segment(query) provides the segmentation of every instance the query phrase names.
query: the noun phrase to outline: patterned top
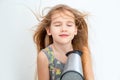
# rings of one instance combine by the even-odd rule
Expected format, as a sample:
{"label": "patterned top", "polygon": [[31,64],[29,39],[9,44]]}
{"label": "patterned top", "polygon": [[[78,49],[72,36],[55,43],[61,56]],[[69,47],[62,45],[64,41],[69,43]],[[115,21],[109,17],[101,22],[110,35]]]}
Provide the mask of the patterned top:
{"label": "patterned top", "polygon": [[46,55],[49,61],[49,71],[50,75],[49,73],[50,77],[50,80],[60,80],[60,77],[63,70],[65,64],[61,62],[54,57],[52,48],[53,47],[50,46],[46,47],[46,48],[42,50]]}

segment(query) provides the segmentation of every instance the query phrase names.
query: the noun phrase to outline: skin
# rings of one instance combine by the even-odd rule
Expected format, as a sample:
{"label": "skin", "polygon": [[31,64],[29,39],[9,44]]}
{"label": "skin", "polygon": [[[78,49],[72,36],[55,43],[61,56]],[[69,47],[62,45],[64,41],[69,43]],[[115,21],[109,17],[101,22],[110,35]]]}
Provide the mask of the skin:
{"label": "skin", "polygon": [[[53,39],[53,44],[51,44],[52,50],[53,48],[53,53],[55,57],[56,58],[63,63],[66,63],[67,59],[66,55],[65,54],[69,51],[73,50],[71,42],[74,37],[77,33],[77,27],[75,26],[74,15],[71,13],[67,11],[66,12],[68,15],[66,15],[62,13],[58,13],[53,15],[51,18],[52,19],[51,24],[49,28],[46,28],[47,33],[48,35],[52,35]],[[38,76],[38,80],[49,80],[49,70],[48,65],[49,67],[49,62],[46,55],[45,56],[44,52],[41,51],[38,56],[37,59],[37,64]],[[84,54],[82,60],[83,58],[83,63],[87,65],[84,65],[84,69],[83,69],[85,72],[85,74],[83,74],[89,78],[85,78],[87,79],[85,80],[95,80],[91,78],[91,79],[90,78],[93,75],[89,75],[92,74],[92,70],[91,67],[90,68],[86,66],[90,66],[91,66],[91,63],[90,56],[88,57],[85,56],[90,54],[89,53],[87,49],[85,48],[83,48],[87,51],[83,52],[86,54]],[[73,17],[70,17],[71,15]],[[70,16],[68,16],[69,14]]]}

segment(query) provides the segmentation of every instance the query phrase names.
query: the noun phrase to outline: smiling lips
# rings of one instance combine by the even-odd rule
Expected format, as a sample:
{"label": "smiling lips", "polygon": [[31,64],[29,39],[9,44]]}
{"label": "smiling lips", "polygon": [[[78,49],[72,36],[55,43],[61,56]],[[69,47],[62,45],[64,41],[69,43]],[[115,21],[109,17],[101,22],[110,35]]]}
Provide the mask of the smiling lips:
{"label": "smiling lips", "polygon": [[66,34],[61,34],[58,36],[63,37],[68,37],[70,35]]}

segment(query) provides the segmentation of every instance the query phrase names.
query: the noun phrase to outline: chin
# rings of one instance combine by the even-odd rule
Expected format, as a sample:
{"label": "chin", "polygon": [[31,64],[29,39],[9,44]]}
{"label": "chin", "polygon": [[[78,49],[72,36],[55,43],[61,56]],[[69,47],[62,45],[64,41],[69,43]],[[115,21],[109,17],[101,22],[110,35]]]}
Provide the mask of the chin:
{"label": "chin", "polygon": [[62,42],[58,42],[58,43],[63,45],[70,44],[72,42],[70,41],[60,41]]}

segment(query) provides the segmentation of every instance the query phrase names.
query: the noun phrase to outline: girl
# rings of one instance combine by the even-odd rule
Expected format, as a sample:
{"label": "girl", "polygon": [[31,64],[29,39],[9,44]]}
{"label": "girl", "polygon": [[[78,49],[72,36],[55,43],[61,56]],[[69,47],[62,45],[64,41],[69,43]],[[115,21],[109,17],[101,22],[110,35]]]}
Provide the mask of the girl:
{"label": "girl", "polygon": [[66,5],[60,4],[53,7],[42,20],[38,26],[38,27],[34,35],[34,40],[37,46],[38,55],[37,56],[37,68],[38,80],[59,80],[61,74],[63,70],[65,64],[67,60],[66,54],[68,51],[75,50],[79,50],[83,52],[82,59],[83,72],[85,80],[94,80],[93,72],[92,70],[91,57],[90,52],[88,46],[88,30],[87,25],[84,19],[85,15],[75,9],[72,8]]}

